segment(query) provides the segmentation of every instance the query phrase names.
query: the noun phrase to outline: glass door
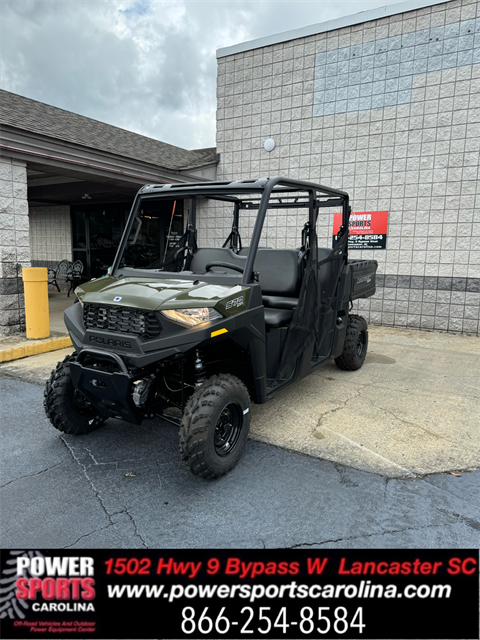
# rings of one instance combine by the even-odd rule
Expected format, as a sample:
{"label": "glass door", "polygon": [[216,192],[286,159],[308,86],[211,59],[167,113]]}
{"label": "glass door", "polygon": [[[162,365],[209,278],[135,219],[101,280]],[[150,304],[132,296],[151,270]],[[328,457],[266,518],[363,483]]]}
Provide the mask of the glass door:
{"label": "glass door", "polygon": [[90,210],[88,219],[90,247],[90,278],[96,278],[106,274],[108,269],[113,263],[120,241],[124,229],[125,211],[128,215],[131,206],[117,205],[108,205]]}
{"label": "glass door", "polygon": [[109,267],[113,262],[125,225],[125,220],[131,208],[131,203],[121,203],[119,204],[104,204],[84,206],[76,205],[71,205],[72,245],[73,261],[81,260],[84,266],[83,273],[85,280],[99,277],[106,274]]}
{"label": "glass door", "polygon": [[[108,267],[112,265],[131,209],[131,203],[114,203],[116,204],[71,205],[72,233],[72,245],[73,261],[81,260],[84,265],[84,280],[100,277],[107,273]],[[137,266],[145,266],[165,257],[166,249],[174,245],[183,233],[183,200],[145,202],[140,213],[142,224],[136,249],[139,253],[136,260]]]}

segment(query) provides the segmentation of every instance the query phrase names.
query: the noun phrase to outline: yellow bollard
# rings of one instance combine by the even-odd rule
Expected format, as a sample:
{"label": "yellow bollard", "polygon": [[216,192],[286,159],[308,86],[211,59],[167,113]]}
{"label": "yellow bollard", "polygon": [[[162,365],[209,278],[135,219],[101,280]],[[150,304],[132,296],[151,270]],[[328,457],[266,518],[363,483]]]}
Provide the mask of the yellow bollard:
{"label": "yellow bollard", "polygon": [[23,268],[22,272],[22,276],[24,284],[25,304],[26,322],[26,336],[30,339],[38,339],[50,337],[49,314],[48,287],[48,268]]}

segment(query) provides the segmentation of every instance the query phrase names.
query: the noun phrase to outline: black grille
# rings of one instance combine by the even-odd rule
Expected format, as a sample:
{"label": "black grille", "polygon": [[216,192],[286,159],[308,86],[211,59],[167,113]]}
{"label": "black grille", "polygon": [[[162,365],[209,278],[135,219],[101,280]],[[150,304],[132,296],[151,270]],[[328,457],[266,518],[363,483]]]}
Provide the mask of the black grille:
{"label": "black grille", "polygon": [[161,333],[161,327],[155,313],[151,311],[140,310],[114,306],[106,306],[91,304],[85,304],[83,314],[84,322],[86,329],[97,329],[107,331],[136,334],[147,340],[158,337]]}

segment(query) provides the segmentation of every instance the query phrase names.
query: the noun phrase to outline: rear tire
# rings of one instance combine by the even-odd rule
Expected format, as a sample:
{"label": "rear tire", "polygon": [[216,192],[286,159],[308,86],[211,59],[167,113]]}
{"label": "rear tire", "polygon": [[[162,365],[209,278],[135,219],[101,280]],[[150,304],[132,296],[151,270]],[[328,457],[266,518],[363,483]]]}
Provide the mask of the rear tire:
{"label": "rear tire", "polygon": [[363,364],[366,356],[368,345],[368,328],[367,321],[362,317],[354,314],[350,315],[346,331],[346,335],[342,354],[334,360],[339,369],[350,371],[358,370]]}
{"label": "rear tire", "polygon": [[228,374],[221,374],[208,379],[197,388],[186,404],[179,435],[179,447],[182,460],[190,469],[193,474],[212,479],[225,474],[237,463],[243,453],[250,426],[250,398],[245,385],[237,378]]}
{"label": "rear tire", "polygon": [[99,413],[95,407],[74,387],[70,372],[70,363],[76,360],[76,353],[66,357],[63,361],[58,363],[56,369],[52,371],[50,379],[46,384],[44,395],[44,406],[47,416],[55,428],[67,434],[78,435],[89,433],[99,428],[107,418]]}

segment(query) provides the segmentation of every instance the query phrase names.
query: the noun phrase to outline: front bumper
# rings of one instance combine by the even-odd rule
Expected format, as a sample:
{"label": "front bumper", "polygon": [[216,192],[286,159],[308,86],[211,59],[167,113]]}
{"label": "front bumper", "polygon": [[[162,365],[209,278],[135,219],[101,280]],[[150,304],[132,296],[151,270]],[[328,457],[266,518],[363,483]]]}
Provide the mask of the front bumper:
{"label": "front bumper", "polygon": [[[101,414],[107,417],[116,417],[139,425],[143,417],[134,404],[132,397],[132,385],[136,377],[129,373],[122,359],[114,354],[107,354],[103,352],[84,348],[79,354],[76,361],[70,364],[70,368],[73,385],[90,401]],[[103,360],[109,359],[117,365],[120,370],[111,373],[83,364],[87,356],[98,357]]]}

